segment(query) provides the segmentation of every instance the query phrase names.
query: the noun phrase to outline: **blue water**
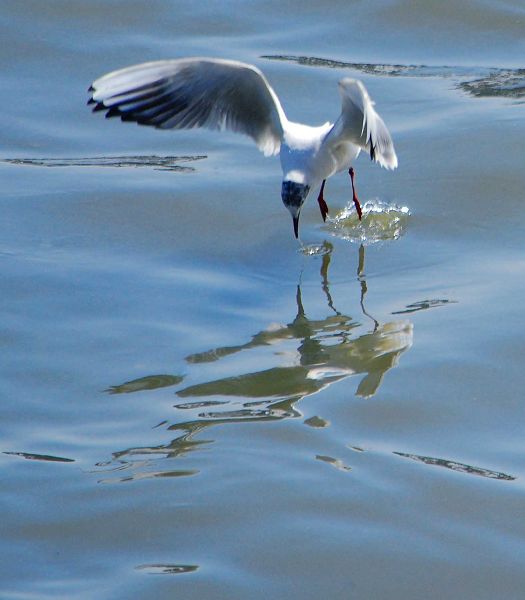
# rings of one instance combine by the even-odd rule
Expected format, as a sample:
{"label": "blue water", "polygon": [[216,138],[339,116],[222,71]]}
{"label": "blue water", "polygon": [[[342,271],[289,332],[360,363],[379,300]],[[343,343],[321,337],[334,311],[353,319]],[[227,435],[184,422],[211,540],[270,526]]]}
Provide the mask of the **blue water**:
{"label": "blue water", "polygon": [[[0,597],[8,599],[256,599],[261,598],[522,599],[525,587],[523,419],[524,175],[524,91],[525,10],[521,1],[460,3],[383,1],[376,3],[249,2],[40,2],[24,0],[0,8],[3,105],[0,138],[1,392],[3,411],[1,426],[2,515]],[[193,55],[223,56],[258,64],[277,92],[290,119],[316,124],[337,118],[340,106],[336,82],[345,75],[362,79],[394,136],[400,167],[388,173],[361,156],[355,164],[359,194],[368,211],[361,225],[352,216],[349,180],[344,174],[329,180],[325,193],[332,219],[324,226],[314,198],[301,213],[302,251],[280,199],[279,161],[263,157],[248,138],[205,131],[161,132],[92,115],[86,106],[88,84],[103,73],[141,61]]]}

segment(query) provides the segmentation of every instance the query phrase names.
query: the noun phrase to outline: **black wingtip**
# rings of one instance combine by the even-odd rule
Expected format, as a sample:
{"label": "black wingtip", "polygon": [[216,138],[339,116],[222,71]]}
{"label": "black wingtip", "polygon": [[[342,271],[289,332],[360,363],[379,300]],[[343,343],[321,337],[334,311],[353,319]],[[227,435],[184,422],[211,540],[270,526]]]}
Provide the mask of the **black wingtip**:
{"label": "black wingtip", "polygon": [[87,101],[87,105],[97,104],[96,103],[96,101],[92,98],[91,98]]}
{"label": "black wingtip", "polygon": [[370,158],[371,160],[375,160],[375,147],[370,140]]}
{"label": "black wingtip", "polygon": [[94,85],[90,85],[90,86],[87,91],[88,91],[88,93],[94,92],[95,90],[96,89],[92,86]]}
{"label": "black wingtip", "polygon": [[102,111],[107,109],[102,102],[100,102],[96,104],[97,105],[93,108],[93,112],[97,112]]}
{"label": "black wingtip", "polygon": [[105,118],[109,118],[121,116],[121,114],[120,110],[116,107],[110,107],[108,111],[105,116]]}

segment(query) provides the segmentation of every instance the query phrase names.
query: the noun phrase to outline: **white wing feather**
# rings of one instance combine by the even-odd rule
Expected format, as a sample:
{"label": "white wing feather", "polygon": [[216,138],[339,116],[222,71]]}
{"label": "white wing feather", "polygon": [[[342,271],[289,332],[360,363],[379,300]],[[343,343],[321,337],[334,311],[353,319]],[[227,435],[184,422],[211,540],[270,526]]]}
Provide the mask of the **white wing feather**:
{"label": "white wing feather", "polygon": [[199,127],[222,130],[226,129],[250,136],[265,155],[277,154],[280,149],[284,125],[287,120],[277,96],[262,73],[254,66],[235,61],[205,58],[186,58],[145,63],[112,72],[94,81],[90,89],[92,96],[89,102],[96,104],[94,111],[107,110],[106,117],[118,116],[124,121],[131,121],[164,129],[185,129]]}
{"label": "white wing feather", "polygon": [[342,113],[325,139],[324,143],[335,146],[341,143],[350,142],[369,152],[371,158],[387,169],[394,169],[398,166],[398,162],[393,143],[386,125],[377,113],[365,87],[360,81],[346,77],[339,82],[339,88],[342,100]]}

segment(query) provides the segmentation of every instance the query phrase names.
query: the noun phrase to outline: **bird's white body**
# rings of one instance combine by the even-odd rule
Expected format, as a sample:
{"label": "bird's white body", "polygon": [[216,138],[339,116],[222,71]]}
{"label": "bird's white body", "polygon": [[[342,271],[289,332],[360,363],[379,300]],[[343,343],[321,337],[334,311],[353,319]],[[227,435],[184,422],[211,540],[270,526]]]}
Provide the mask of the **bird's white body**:
{"label": "bird's white body", "polygon": [[[361,150],[366,150],[372,159],[384,167],[391,169],[397,168],[397,158],[389,132],[374,106],[363,84],[357,80],[346,78],[338,82],[342,103],[341,114],[336,122],[314,127],[289,121],[276,94],[262,73],[254,66],[230,60],[203,58],[185,58],[144,63],[110,73],[96,80],[90,88],[92,95],[90,102],[96,105],[94,110],[107,110],[106,117],[118,116],[124,121],[131,121],[164,129],[185,129],[199,127],[222,130],[226,129],[250,135],[265,155],[280,154],[283,177],[282,200],[293,215],[296,236],[300,210],[310,190],[337,172],[348,169]],[[327,211],[320,208],[324,219]],[[321,206],[322,188],[319,199]]]}
{"label": "bird's white body", "polygon": [[326,137],[333,127],[333,124],[328,122],[321,126],[315,127],[292,122],[287,122],[284,127],[283,140],[281,144],[280,157],[283,174],[283,180],[287,180],[302,184],[313,186],[330,177],[340,171],[347,169],[360,152],[360,148],[350,142],[335,145],[323,144]]}

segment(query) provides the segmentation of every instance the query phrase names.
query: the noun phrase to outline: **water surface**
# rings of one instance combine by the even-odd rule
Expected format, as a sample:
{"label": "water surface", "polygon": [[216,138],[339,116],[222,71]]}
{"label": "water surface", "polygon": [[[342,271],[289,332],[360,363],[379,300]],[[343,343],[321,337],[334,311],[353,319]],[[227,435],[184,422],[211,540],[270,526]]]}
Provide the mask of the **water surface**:
{"label": "water surface", "polygon": [[[524,176],[523,64],[525,13],[521,2],[477,2],[446,6],[439,2],[382,1],[377,3],[219,2],[199,6],[188,2],[40,2],[25,0],[2,7],[2,84],[8,95],[1,114],[0,169],[3,185],[0,228],[2,384],[1,466],[3,476],[1,598],[215,599],[259,598],[520,599],[525,588],[523,419]],[[356,162],[357,186],[367,214],[360,225],[352,212],[349,179],[343,174],[329,180],[325,192],[331,219],[323,225],[314,199],[302,211],[302,249],[294,239],[289,216],[280,201],[280,171],[277,159],[265,159],[247,138],[200,131],[160,132],[104,119],[85,107],[89,82],[105,72],[140,61],[191,55],[221,56],[256,63],[272,82],[290,118],[317,125],[339,115],[338,79],[347,76],[362,78],[394,137],[401,167],[392,174],[361,158]]]}

